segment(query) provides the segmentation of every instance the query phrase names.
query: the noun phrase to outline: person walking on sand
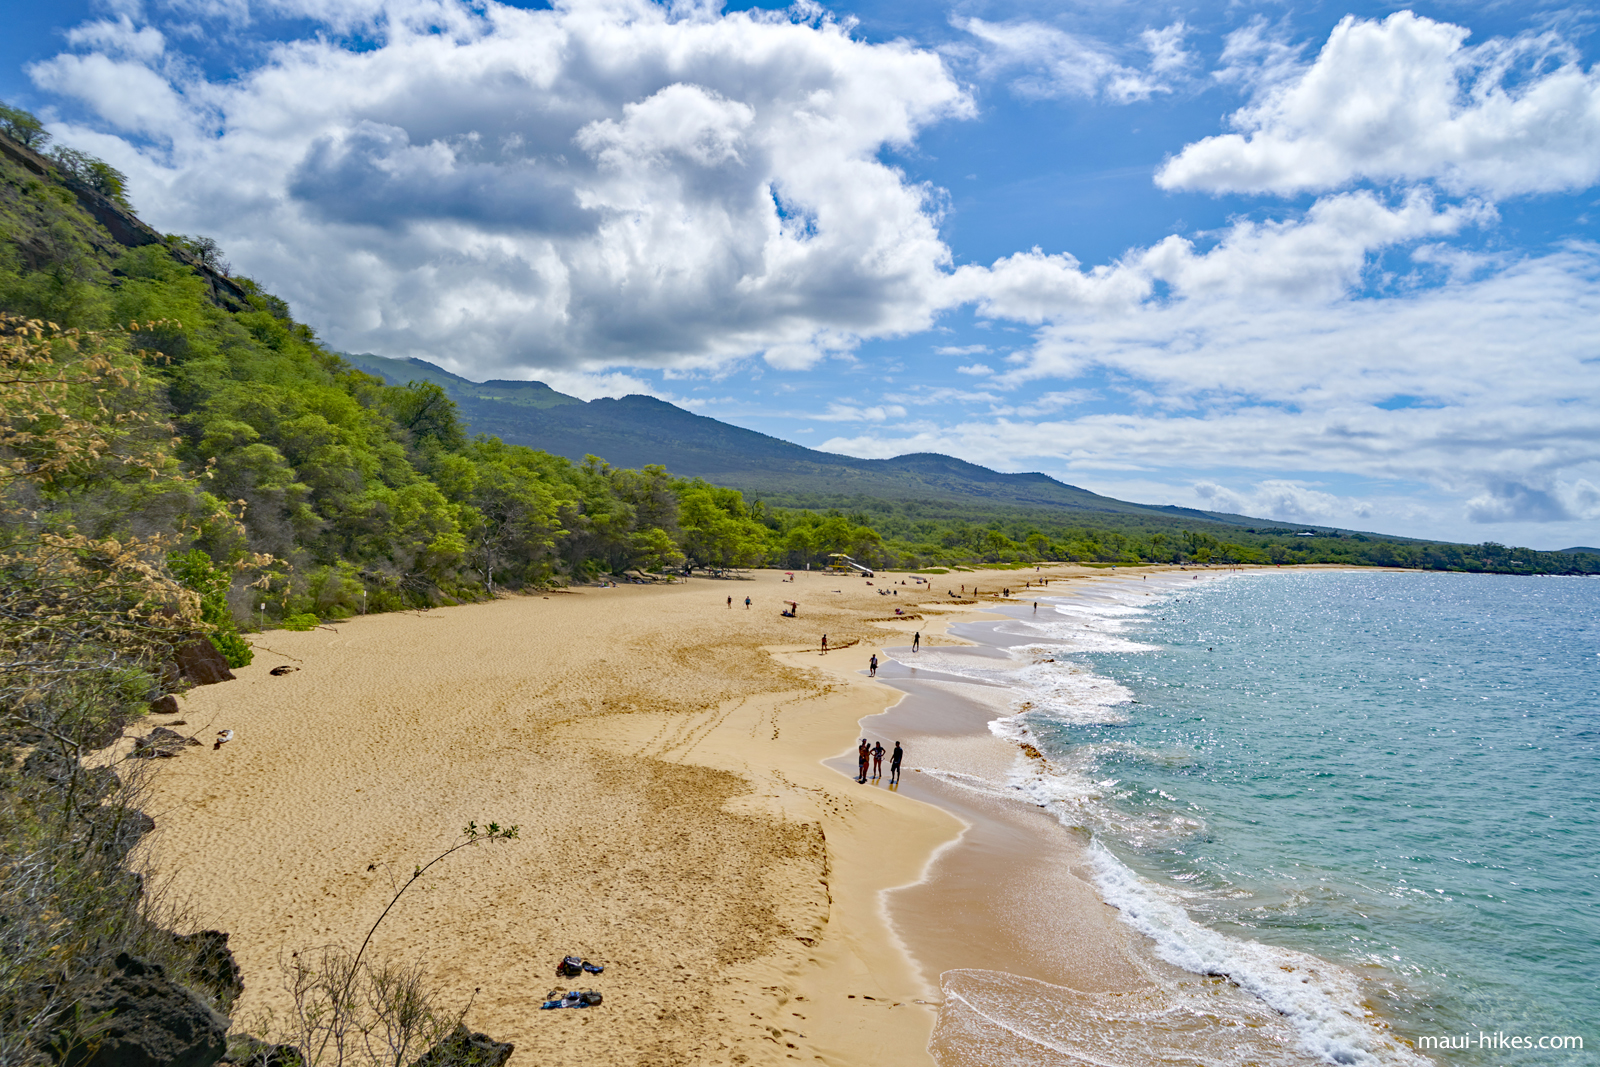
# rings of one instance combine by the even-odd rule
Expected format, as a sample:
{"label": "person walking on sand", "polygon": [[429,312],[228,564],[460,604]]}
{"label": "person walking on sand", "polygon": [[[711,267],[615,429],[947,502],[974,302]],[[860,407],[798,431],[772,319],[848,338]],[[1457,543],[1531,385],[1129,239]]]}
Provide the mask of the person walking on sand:
{"label": "person walking on sand", "polygon": [[828,650],[828,638],[826,634],[823,634],[821,638],[821,653],[825,655]]}
{"label": "person walking on sand", "polygon": [[865,783],[867,779],[867,770],[870,753],[868,739],[862,738],[858,747],[858,783]]}
{"label": "person walking on sand", "polygon": [[920,643],[920,630],[914,633],[912,645],[912,651],[915,653],[919,651]]}
{"label": "person walking on sand", "polygon": [[875,743],[871,751],[873,762],[873,779],[882,779],[882,761],[886,751],[880,740],[880,742]]}
{"label": "person walking on sand", "polygon": [[871,657],[869,665],[869,677],[875,677],[878,666],[878,658],[875,653]]}
{"label": "person walking on sand", "polygon": [[890,785],[898,784],[901,771],[901,766],[903,755],[903,751],[900,741],[895,741],[890,760]]}
{"label": "person walking on sand", "polygon": [[748,611],[751,607],[752,600],[748,595],[744,601],[745,606]]}
{"label": "person walking on sand", "polygon": [[727,599],[727,607],[731,610],[732,602],[732,598],[730,594]]}

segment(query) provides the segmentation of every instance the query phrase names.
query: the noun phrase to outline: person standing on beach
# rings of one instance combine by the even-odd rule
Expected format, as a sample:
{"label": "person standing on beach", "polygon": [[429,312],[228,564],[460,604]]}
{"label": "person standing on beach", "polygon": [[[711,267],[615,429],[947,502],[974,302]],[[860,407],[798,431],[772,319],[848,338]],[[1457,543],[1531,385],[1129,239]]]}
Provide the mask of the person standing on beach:
{"label": "person standing on beach", "polygon": [[730,594],[727,599],[727,607],[731,610],[732,602],[732,598]]}
{"label": "person standing on beach", "polygon": [[871,657],[869,665],[869,677],[875,677],[878,666],[878,658],[875,653]]}
{"label": "person standing on beach", "polygon": [[745,606],[748,611],[751,607],[751,599],[748,595],[744,601]]}
{"label": "person standing on beach", "polygon": [[880,740],[880,742],[875,743],[871,751],[873,762],[873,779],[882,779],[882,761],[886,751]]}
{"label": "person standing on beach", "polygon": [[828,638],[826,634],[823,634],[821,638],[821,653],[825,655],[828,650]]}
{"label": "person standing on beach", "polygon": [[868,739],[862,738],[858,747],[858,783],[865,783],[867,779],[867,770],[870,753]]}
{"label": "person standing on beach", "polygon": [[900,742],[896,740],[890,761],[890,785],[897,785],[899,780],[903,755],[903,750]]}
{"label": "person standing on beach", "polygon": [[914,633],[912,645],[912,651],[915,653],[919,651],[920,643],[920,630]]}

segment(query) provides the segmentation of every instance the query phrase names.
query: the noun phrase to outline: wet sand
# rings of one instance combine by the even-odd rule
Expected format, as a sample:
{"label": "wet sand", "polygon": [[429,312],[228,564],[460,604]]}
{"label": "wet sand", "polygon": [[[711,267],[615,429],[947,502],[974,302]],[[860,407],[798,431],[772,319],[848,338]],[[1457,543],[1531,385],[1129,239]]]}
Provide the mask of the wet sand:
{"label": "wet sand", "polygon": [[[1017,745],[977,733],[995,711],[910,680],[898,682],[917,697],[863,723],[871,735],[900,740],[917,761],[940,768],[939,774],[916,770],[903,775],[898,793],[937,805],[967,823],[960,839],[942,850],[919,883],[891,891],[887,906],[895,929],[932,985],[947,970],[976,967],[1019,973],[1086,992],[1125,991],[1150,984],[1133,955],[1137,935],[1117,921],[1115,910],[1101,902],[1082,863],[1087,836],[1074,834],[1040,809],[950,783],[947,776],[963,774],[989,781],[1002,779],[1018,757]],[[863,788],[891,788],[872,781]]]}
{"label": "wet sand", "polygon": [[[897,788],[872,779],[858,789],[886,790],[931,803],[963,820],[964,832],[935,855],[919,881],[884,894],[890,922],[927,978],[940,988],[940,1013],[929,1051],[939,1067],[1136,1067],[1165,1062],[1306,1067],[1319,1061],[1286,1019],[1224,977],[1194,974],[1159,959],[1152,942],[1123,922],[1117,909],[1103,903],[1090,866],[1088,831],[1065,827],[1055,816],[1030,802],[1010,784],[1014,772],[1041,757],[988,731],[988,722],[1017,714],[1019,693],[1009,687],[918,666],[908,646],[892,644],[880,652],[879,681],[904,694],[889,710],[861,721],[865,737],[904,744],[910,767]],[[958,658],[973,657],[977,665],[1011,663],[1004,649],[1040,642],[994,629],[998,623],[1035,617],[1019,604],[942,621],[936,631],[957,630]],[[828,762],[844,774],[855,774],[854,752]],[[1097,600],[1105,583],[1076,588]],[[1117,583],[1137,596],[1140,585]],[[1070,586],[1047,595],[1070,595]]]}

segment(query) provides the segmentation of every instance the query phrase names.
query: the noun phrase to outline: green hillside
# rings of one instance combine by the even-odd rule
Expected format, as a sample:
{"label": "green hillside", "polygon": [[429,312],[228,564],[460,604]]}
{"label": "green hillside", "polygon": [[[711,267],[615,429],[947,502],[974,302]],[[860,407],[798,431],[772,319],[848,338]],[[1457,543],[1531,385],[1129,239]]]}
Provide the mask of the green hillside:
{"label": "green hillside", "polygon": [[471,429],[580,461],[587,454],[601,455],[625,467],[658,461],[680,474],[734,487],[778,505],[818,507],[854,506],[864,499],[1066,510],[1092,516],[1137,516],[1167,523],[1178,517],[1239,527],[1257,522],[1243,517],[1172,507],[1152,507],[1104,497],[1038,473],[1006,474],[948,456],[930,453],[909,454],[886,460],[865,460],[811,449],[690,412],[643,394],[585,402],[535,382],[471,382],[420,359],[398,360],[365,354],[346,356],[353,364],[396,385],[412,380],[433,381],[448,390]]}
{"label": "green hillside", "polygon": [[1125,563],[1148,561],[1332,562],[1518,573],[1593,572],[1600,563],[1580,550],[1547,554],[1497,545],[1463,546],[1166,506],[1141,505],[1095,494],[1039,473],[1007,474],[931,452],[872,461],[818,451],[689,412],[654,398],[636,395],[585,402],[534,382],[473,382],[420,359],[400,360],[366,354],[346,356],[359,367],[394,384],[425,380],[448,390],[469,429],[578,461],[593,453],[628,466],[661,462],[675,472],[731,488],[767,506],[837,512],[880,535],[879,556],[911,565],[1024,562],[1042,557]]}

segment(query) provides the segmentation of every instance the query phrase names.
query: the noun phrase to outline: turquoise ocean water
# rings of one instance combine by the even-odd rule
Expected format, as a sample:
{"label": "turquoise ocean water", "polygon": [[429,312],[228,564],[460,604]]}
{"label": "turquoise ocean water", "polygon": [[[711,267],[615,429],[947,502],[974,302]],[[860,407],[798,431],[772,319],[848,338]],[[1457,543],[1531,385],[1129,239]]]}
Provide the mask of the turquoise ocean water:
{"label": "turquoise ocean water", "polygon": [[[1228,975],[1292,1017],[1299,991],[1275,987],[1274,964],[1249,946],[1272,946],[1317,955],[1360,977],[1363,998],[1436,1062],[1503,1066],[1600,1063],[1600,582],[1592,579],[1342,572],[1285,572],[1183,584],[1120,582],[1106,592],[1042,602],[1040,612],[999,627],[1029,666],[1005,680],[1025,696],[1021,713],[992,727],[1030,740],[1049,758],[1046,772],[1020,772],[1014,786],[1095,836],[1101,890],[1176,963]],[[1551,1036],[1584,1038],[1585,1051],[1504,1047]],[[1337,1033],[1306,1042],[1350,1063]],[[1427,1050],[1427,1037],[1470,1046]]]}
{"label": "turquoise ocean water", "polygon": [[[1547,577],[1289,571],[1107,582],[1012,613],[1008,623],[959,626],[956,631],[1006,654],[927,648],[917,664],[1012,690],[1014,714],[991,722],[989,731],[1037,746],[1044,760],[1020,759],[1004,790],[1092,833],[1093,874],[1101,894],[1171,962],[1192,973],[1225,976],[1293,1032],[1297,1055],[1346,1064],[1446,1064],[1510,1067],[1600,1063],[1600,580]],[[987,1019],[1045,1049],[1034,1021],[989,1010]],[[1259,1062],[1242,1046],[1213,1057],[1218,1062]],[[1549,1048],[1550,1039],[1581,1038],[1584,1048]]]}

